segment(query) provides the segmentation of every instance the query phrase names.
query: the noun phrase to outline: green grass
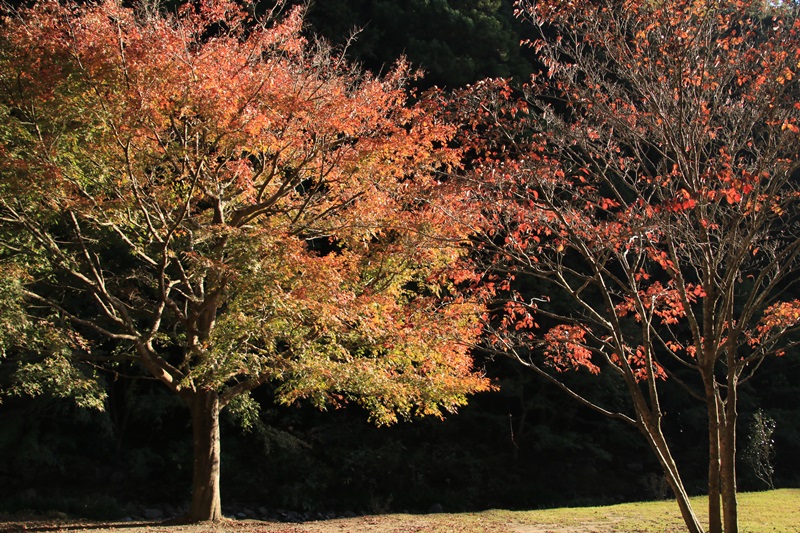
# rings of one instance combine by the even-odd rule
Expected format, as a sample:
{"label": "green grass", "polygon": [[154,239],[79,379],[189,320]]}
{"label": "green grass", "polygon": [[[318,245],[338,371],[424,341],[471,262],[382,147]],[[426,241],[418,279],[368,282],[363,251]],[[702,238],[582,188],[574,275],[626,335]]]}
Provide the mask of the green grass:
{"label": "green grass", "polygon": [[[629,503],[610,506],[570,508],[530,511],[488,511],[475,516],[485,515],[485,519],[490,522],[501,522],[544,526],[551,525],[560,527],[596,524],[599,531],[603,525],[618,533],[669,533],[686,531],[677,506],[673,500],[652,502]],[[781,489],[772,491],[738,494],[740,533],[798,533],[800,529],[800,489]],[[692,504],[702,523],[707,526],[707,497],[692,498]]]}
{"label": "green grass", "polygon": [[[673,499],[664,501],[629,503],[609,506],[565,508],[529,511],[492,510],[478,513],[444,514],[419,516],[389,515],[384,517],[397,524],[416,525],[410,530],[431,533],[457,532],[461,533],[547,531],[566,532],[629,533],[680,533],[686,531],[677,506]],[[739,494],[739,515],[740,533],[798,533],[800,529],[800,489],[781,489],[772,491]],[[707,527],[707,499],[703,497],[692,498],[692,504],[702,523]],[[398,531],[402,530],[389,528],[385,531]]]}

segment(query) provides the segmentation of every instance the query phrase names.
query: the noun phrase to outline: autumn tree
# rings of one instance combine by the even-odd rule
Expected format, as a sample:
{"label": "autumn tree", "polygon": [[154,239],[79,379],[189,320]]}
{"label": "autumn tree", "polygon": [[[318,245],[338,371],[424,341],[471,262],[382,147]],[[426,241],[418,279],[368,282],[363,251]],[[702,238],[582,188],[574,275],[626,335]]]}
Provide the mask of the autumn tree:
{"label": "autumn tree", "polygon": [[473,306],[455,298],[444,269],[457,256],[426,236],[446,222],[430,202],[437,186],[433,173],[453,163],[446,146],[452,132],[422,105],[408,106],[404,84],[411,74],[402,62],[380,79],[365,73],[340,58],[325,44],[301,37],[302,10],[294,10],[275,24],[255,18],[227,0],[188,3],[174,15],[127,8],[113,1],[86,5],[52,2],[5,14],[0,35],[0,240],[5,300],[14,297],[26,320],[64,331],[59,358],[106,368],[132,359],[186,403],[191,413],[194,439],[194,477],[190,521],[221,519],[219,414],[227,406],[254,409],[249,392],[266,381],[275,385],[281,403],[306,398],[320,407],[360,403],[377,423],[392,423],[400,416],[439,415],[464,403],[466,394],[487,388],[484,378],[473,371],[466,347],[479,331]]}
{"label": "autumn tree", "polygon": [[[544,71],[520,95],[498,81],[488,81],[460,94],[458,103],[471,128],[469,139],[478,163],[454,194],[450,213],[473,229],[479,286],[495,300],[495,309],[485,317],[492,328],[487,344],[510,355],[596,410],[638,427],[660,461],[689,531],[702,532],[662,428],[660,384],[671,377],[707,406],[709,451],[708,477],[710,532],[737,532],[736,471],[737,392],[769,355],[782,355],[797,343],[800,303],[794,295],[800,274],[800,194],[798,190],[800,29],[797,5],[742,1],[691,1],[567,2],[548,0],[517,5],[534,32],[530,42]],[[630,400],[627,412],[594,403],[563,382],[562,371],[608,372],[620,379]]]}

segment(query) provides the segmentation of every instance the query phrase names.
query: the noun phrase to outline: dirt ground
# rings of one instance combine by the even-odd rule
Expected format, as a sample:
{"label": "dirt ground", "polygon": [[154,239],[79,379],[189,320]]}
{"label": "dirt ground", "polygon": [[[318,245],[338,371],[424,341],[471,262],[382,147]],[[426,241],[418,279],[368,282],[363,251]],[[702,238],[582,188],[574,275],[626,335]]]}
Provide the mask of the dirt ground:
{"label": "dirt ground", "polygon": [[613,523],[588,523],[579,525],[563,526],[548,524],[541,525],[504,522],[492,517],[478,514],[437,514],[433,515],[402,515],[368,516],[301,523],[286,523],[252,520],[226,520],[222,523],[183,525],[167,525],[161,522],[144,521],[120,522],[95,522],[72,520],[32,519],[0,519],[0,532],[36,532],[139,533],[218,533],[222,532],[243,533],[421,533],[429,532],[444,533],[506,533],[613,533]]}

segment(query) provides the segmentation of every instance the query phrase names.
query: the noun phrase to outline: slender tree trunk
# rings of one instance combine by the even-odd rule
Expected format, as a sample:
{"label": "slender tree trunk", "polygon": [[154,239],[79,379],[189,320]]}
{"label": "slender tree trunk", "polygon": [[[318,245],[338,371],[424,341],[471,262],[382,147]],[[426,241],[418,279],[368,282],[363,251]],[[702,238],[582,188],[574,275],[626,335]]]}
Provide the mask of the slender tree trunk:
{"label": "slender tree trunk", "polygon": [[194,454],[192,499],[191,506],[187,519],[192,522],[207,521],[216,521],[222,519],[220,491],[220,438],[219,423],[220,403],[218,394],[213,391],[202,390],[190,394],[186,399],[192,415]]}
{"label": "slender tree trunk", "polygon": [[688,532],[693,533],[705,533],[692,507],[688,494],[683,484],[679,471],[658,423],[645,423],[640,425],[640,429],[656,454],[661,464],[669,484],[672,489]]}
{"label": "slender tree trunk", "polygon": [[738,416],[737,409],[737,385],[735,376],[728,379],[728,392],[725,405],[725,423],[723,427],[721,443],[721,467],[720,471],[724,526],[725,533],[738,533],[738,511],[736,469],[736,425]]}
{"label": "slender tree trunk", "polygon": [[708,501],[709,523],[709,533],[722,533],[721,494],[721,484],[720,480],[721,470],[720,447],[721,443],[720,432],[720,408],[717,396],[716,385],[713,375],[709,377],[704,376],[705,386],[705,397],[707,409],[708,423],[709,452],[708,463]]}

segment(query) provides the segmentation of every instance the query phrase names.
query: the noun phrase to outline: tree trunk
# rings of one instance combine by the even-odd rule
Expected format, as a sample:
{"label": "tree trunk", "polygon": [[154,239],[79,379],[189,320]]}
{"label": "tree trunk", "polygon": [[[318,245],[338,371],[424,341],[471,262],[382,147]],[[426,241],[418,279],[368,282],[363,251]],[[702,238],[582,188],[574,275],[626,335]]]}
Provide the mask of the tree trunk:
{"label": "tree trunk", "polygon": [[717,396],[716,384],[713,375],[709,378],[705,377],[705,397],[707,409],[708,423],[709,452],[708,463],[708,501],[709,523],[709,533],[722,533],[721,494],[721,486],[720,482],[721,470],[720,448],[721,444],[720,431],[720,408]]}
{"label": "tree trunk", "polygon": [[725,407],[725,423],[722,430],[721,447],[721,467],[720,472],[724,525],[724,533],[738,533],[738,513],[736,467],[736,425],[738,416],[737,409],[737,385],[735,377],[728,380],[728,392]]}
{"label": "tree trunk", "polygon": [[672,456],[665,438],[658,423],[653,424],[641,423],[639,427],[659,459],[669,484],[672,489],[688,532],[693,533],[705,533],[691,505],[676,464]]}
{"label": "tree trunk", "polygon": [[216,521],[222,519],[220,491],[220,438],[219,423],[220,403],[218,394],[213,391],[202,390],[191,393],[186,399],[192,415],[194,454],[192,498],[191,506],[187,519],[192,522],[209,521]]}

